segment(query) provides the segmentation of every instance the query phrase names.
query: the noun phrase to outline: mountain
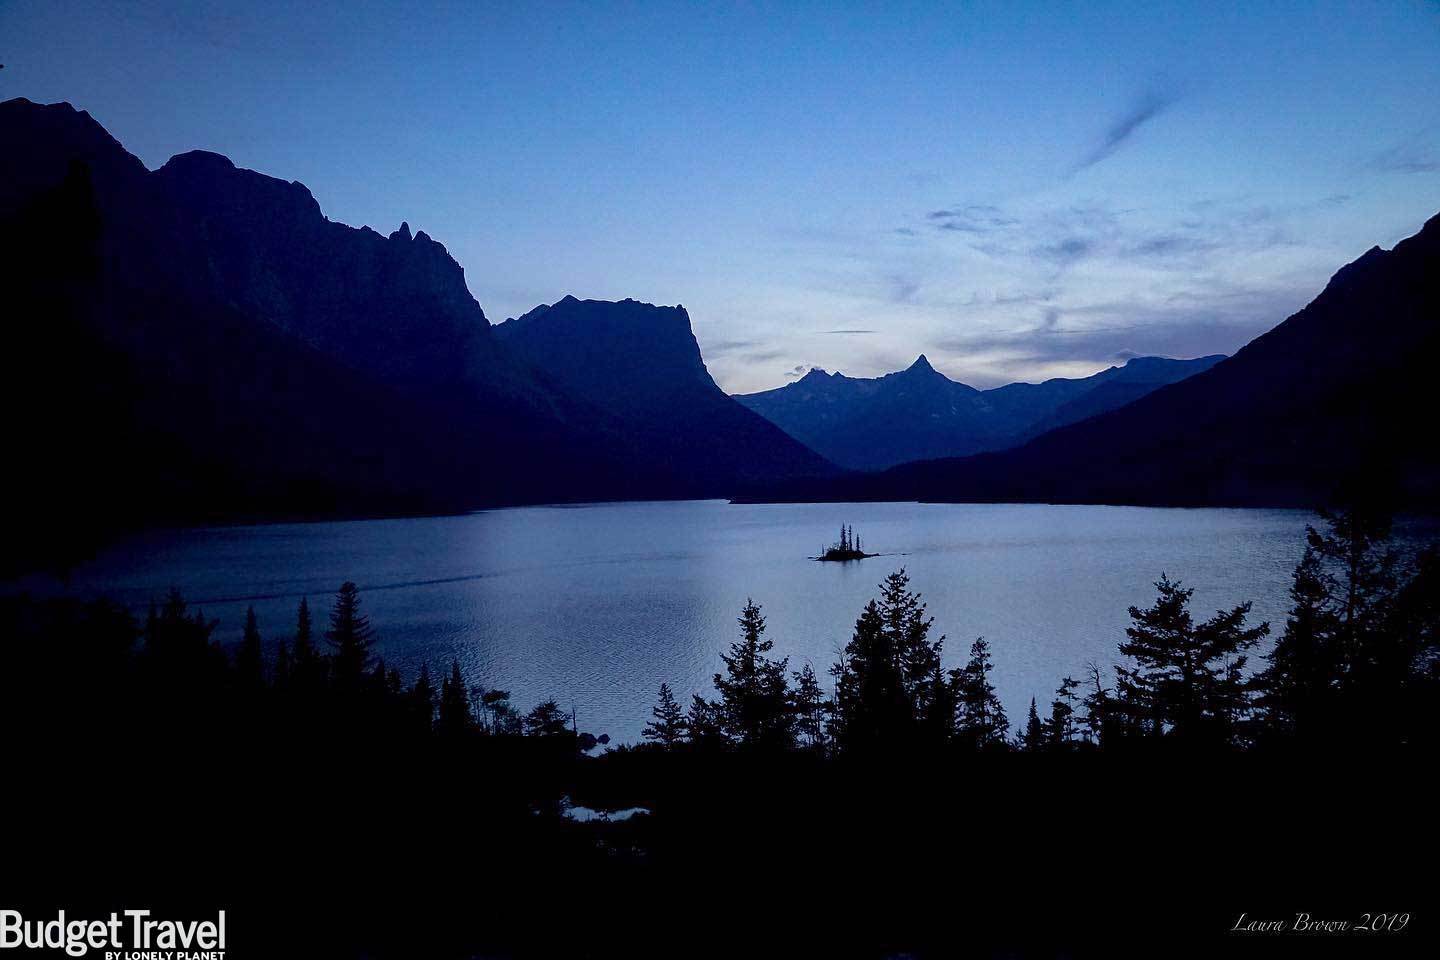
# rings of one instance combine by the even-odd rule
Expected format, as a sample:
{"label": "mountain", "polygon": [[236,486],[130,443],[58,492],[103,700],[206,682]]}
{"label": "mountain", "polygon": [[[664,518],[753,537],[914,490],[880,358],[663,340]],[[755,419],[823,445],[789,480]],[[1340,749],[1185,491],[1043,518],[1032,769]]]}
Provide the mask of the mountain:
{"label": "mountain", "polygon": [[1156,389],[1209,368],[1224,357],[1175,360],[1153,357],[1137,358],[1084,379],[1052,379],[1039,384],[1017,383],[985,391],[946,378],[922,354],[908,369],[874,379],[851,378],[814,369],[794,383],[769,391],[737,396],[737,400],[835,463],[856,470],[878,470],[906,462],[967,455],[1012,447],[1047,430],[1123,406]]}
{"label": "mountain", "polygon": [[[697,418],[665,420],[615,404],[613,392],[696,372],[684,350],[651,357],[682,369],[637,368],[619,340],[592,341],[587,358],[614,378],[594,403],[560,350],[550,356],[503,342],[468,289],[463,272],[440,243],[406,225],[388,235],[329,221],[305,186],[243,169],[214,153],[186,152],[150,172],[85,111],[11,99],[0,108],[0,282],[9,365],[3,393],[12,422],[10,451],[17,465],[16,522],[28,525],[16,554],[123,528],[169,523],[451,510],[517,502],[715,495],[749,484],[833,468],[723,396],[718,403],[700,385],[674,402],[697,401]],[[732,450],[723,459],[671,434],[688,422],[704,430],[707,446]],[[693,340],[683,310],[662,339]]]}
{"label": "mountain", "polygon": [[543,305],[494,327],[500,342],[545,376],[546,382],[565,395],[582,398],[612,418],[623,446],[646,451],[650,463],[667,470],[697,495],[720,496],[779,477],[819,477],[837,473],[833,465],[724,393],[707,372],[684,306],[660,307],[629,300],[614,302],[577,299],[569,295],[553,305]]}
{"label": "mountain", "polygon": [[[1338,271],[1312,303],[1208,370],[1157,390],[1121,408],[1054,430],[1010,451],[904,465],[879,474],[804,489],[805,499],[1070,502],[1182,505],[1314,505],[1357,497],[1383,499],[1392,509],[1440,509],[1440,453],[1433,439],[1433,366],[1440,357],[1440,218],[1437,214],[1419,232],[1388,251],[1376,247]],[[775,494],[784,499],[797,498],[800,487]]]}

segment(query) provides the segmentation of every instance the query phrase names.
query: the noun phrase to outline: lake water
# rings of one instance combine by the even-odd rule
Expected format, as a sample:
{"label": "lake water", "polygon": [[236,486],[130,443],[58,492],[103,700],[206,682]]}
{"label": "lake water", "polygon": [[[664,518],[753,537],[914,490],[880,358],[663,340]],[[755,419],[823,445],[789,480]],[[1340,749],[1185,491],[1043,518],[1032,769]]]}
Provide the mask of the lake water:
{"label": "lake water", "polygon": [[[197,529],[150,534],[118,545],[74,573],[68,589],[85,594],[103,593],[142,609],[174,585],[220,623],[221,640],[237,640],[246,605],[254,604],[267,644],[289,634],[302,595],[323,624],[334,588],[347,579],[356,581],[380,641],[375,649],[410,679],[423,659],[438,673],[458,657],[469,681],[509,689],[522,709],[550,696],[578,711],[580,727],[624,741],[637,739],[662,680],[684,697],[709,689],[722,650],[737,634],[735,619],[748,596],[763,605],[777,654],[789,656],[794,670],[808,660],[823,679],[880,579],[905,566],[946,641],[947,667],[962,664],[976,635],[989,639],[996,666],[994,681],[1013,721],[1022,721],[1032,695],[1043,709],[1063,675],[1080,675],[1088,661],[1112,664],[1131,604],[1148,605],[1162,571],[1194,587],[1196,615],[1252,599],[1255,619],[1283,625],[1289,576],[1302,551],[1306,512],[1281,510],[1163,509],[1091,506],[879,504],[732,505],[719,500],[515,508],[452,517]],[[845,564],[810,561],[849,522],[878,557]]]}

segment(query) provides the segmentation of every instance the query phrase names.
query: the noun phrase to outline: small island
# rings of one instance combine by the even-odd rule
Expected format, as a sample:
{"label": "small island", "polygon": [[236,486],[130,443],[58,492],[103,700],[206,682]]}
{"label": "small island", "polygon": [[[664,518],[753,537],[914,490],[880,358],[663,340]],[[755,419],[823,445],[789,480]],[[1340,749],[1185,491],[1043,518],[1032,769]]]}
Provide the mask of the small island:
{"label": "small island", "polygon": [[854,534],[853,527],[843,525],[840,529],[840,538],[836,543],[824,548],[820,556],[813,558],[819,561],[853,561],[878,555],[863,552],[860,538]]}

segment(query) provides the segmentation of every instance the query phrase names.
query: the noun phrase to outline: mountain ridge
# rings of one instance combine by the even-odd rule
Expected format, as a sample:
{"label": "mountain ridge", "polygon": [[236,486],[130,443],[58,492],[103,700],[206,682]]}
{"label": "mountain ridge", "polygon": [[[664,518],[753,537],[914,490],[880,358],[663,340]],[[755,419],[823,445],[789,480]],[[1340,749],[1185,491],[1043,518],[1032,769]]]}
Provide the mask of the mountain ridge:
{"label": "mountain ridge", "polygon": [[[1055,429],[1011,450],[902,465],[872,476],[847,478],[807,489],[804,499],[999,502],[1111,503],[1180,506],[1316,506],[1359,498],[1378,501],[1394,509],[1440,510],[1440,452],[1413,424],[1418,414],[1433,407],[1430,368],[1440,350],[1440,217],[1439,213],[1389,251],[1376,247],[1339,269],[1312,302],[1213,367],[1113,411]],[[795,499],[799,488],[772,491],[773,499]]]}
{"label": "mountain ridge", "polygon": [[1049,429],[1129,403],[1157,387],[1207,369],[1222,357],[1216,355],[1188,360],[1137,357],[1084,379],[1053,378],[1038,384],[1014,383],[984,390],[950,379],[934,368],[922,352],[909,367],[874,378],[855,378],[813,369],[796,382],[770,391],[740,395],[735,398],[840,466],[858,470],[884,469],[904,462],[978,453],[1017,445]]}

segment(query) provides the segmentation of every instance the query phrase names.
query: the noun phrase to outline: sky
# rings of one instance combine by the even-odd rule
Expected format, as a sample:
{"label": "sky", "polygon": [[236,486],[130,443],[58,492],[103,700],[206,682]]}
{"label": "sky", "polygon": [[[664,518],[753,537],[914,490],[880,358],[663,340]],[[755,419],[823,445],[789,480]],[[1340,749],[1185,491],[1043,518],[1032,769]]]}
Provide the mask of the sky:
{"label": "sky", "polygon": [[1375,245],[1390,247],[1440,211],[1440,7],[1432,2],[1191,3],[499,3],[84,2],[0,0],[0,99],[19,96],[86,109],[151,168],[190,148],[221,152],[243,166],[307,185],[331,219],[390,232],[403,220],[445,243],[492,322],[568,295],[685,305],[711,374],[731,393],[779,387],[814,366],[867,377],[902,368],[922,352],[943,373],[976,386],[1089,374],[1134,356],[1229,354],[1309,301],[1337,268]]}

